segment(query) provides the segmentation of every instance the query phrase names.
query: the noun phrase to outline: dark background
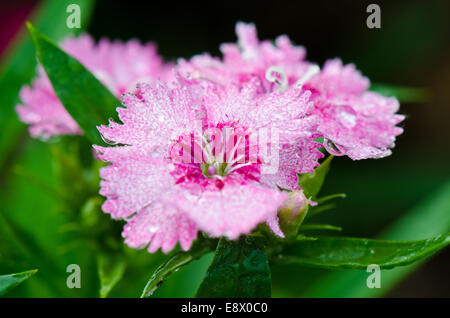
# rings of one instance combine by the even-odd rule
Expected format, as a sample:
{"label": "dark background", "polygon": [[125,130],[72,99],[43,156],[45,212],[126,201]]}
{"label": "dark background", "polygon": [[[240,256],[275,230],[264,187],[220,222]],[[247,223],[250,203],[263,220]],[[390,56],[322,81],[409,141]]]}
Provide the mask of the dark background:
{"label": "dark background", "polygon": [[[180,56],[187,57],[206,51],[218,56],[220,42],[235,42],[234,26],[236,21],[255,22],[260,39],[271,39],[283,33],[288,34],[293,41],[306,47],[308,60],[321,64],[328,58],[340,57],[346,63],[354,63],[374,83],[401,85],[428,89],[429,96],[425,102],[402,103],[400,112],[408,116],[402,125],[406,131],[398,139],[392,156],[379,160],[369,160],[354,162],[347,158],[336,158],[324,189],[324,194],[343,192],[347,193],[347,199],[338,202],[337,209],[321,216],[321,221],[344,227],[343,235],[374,237],[389,224],[415,206],[450,178],[450,124],[450,1],[272,1],[268,2],[226,1],[193,2],[151,1],[116,1],[98,0],[88,30],[97,39],[104,36],[126,40],[131,37],[158,43],[160,54],[170,61]],[[427,263],[392,291],[388,296],[413,297],[450,297],[450,249],[445,250]],[[381,29],[368,29],[366,25],[366,8],[369,3],[378,3],[381,8]],[[2,2],[0,9],[13,7],[23,13],[37,1]],[[7,15],[0,11],[1,38],[8,38]],[[288,277],[273,282],[282,288],[293,289],[287,282]],[[274,273],[279,276],[284,269],[275,269]],[[16,8],[24,5],[24,12]]]}

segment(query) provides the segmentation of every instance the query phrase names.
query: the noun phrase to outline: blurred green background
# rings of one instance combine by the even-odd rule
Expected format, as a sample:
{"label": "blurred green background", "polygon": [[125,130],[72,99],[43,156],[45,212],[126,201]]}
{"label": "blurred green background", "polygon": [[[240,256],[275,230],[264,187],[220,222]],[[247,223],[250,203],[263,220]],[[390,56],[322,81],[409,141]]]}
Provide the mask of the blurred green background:
{"label": "blurred green background", "polygon": [[[328,58],[341,57],[345,63],[353,62],[374,83],[427,89],[426,97],[404,96],[400,111],[407,116],[403,124],[405,131],[398,139],[392,156],[379,160],[352,161],[346,158],[336,158],[321,194],[345,192],[348,198],[336,202],[336,208],[321,215],[315,221],[339,225],[345,229],[338,235],[398,239],[420,239],[450,231],[450,3],[446,1],[318,1],[226,2],[184,3],[129,1],[0,1],[0,56],[2,64],[0,83],[0,275],[37,268],[40,272],[7,295],[11,297],[97,297],[99,286],[95,254],[86,242],[66,227],[71,221],[70,213],[65,213],[59,198],[41,187],[40,182],[52,187],[58,187],[54,158],[48,144],[30,138],[14,112],[19,87],[32,79],[36,58],[22,23],[29,20],[55,41],[72,32],[65,26],[66,8],[69,3],[81,3],[82,27],[98,39],[104,36],[126,40],[132,37],[158,43],[160,53],[169,60],[209,51],[217,56],[219,43],[235,41],[234,24],[239,20],[256,23],[261,40],[285,33],[295,42],[307,48],[309,60],[322,64]],[[357,271],[326,271],[290,265],[272,267],[273,297],[347,297],[391,296],[396,297],[450,297],[450,249],[446,249],[426,262],[383,272],[381,290],[369,290],[364,283],[368,273]],[[109,296],[138,297],[148,279],[165,256],[159,253],[150,256],[146,252],[126,249],[129,260],[123,278]],[[155,293],[155,297],[179,297],[192,296],[213,256],[209,254],[172,275]],[[80,264],[82,273],[82,289],[66,288],[66,265]],[[381,29],[368,29],[366,25],[368,3],[378,3],[381,8]]]}

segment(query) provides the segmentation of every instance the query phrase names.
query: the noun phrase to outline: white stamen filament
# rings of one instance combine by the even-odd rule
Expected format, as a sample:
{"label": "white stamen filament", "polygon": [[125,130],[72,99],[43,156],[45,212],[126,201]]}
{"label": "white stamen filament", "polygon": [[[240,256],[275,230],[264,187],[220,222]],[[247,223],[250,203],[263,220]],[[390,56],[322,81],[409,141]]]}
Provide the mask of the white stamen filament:
{"label": "white stamen filament", "polygon": [[[274,83],[278,85],[278,90],[282,92],[283,91],[285,91],[288,87],[288,78],[285,72],[281,67],[275,66],[270,66],[266,71],[265,76],[268,81]],[[276,75],[277,73],[281,79],[281,82],[280,80]]]}
{"label": "white stamen filament", "polygon": [[199,157],[196,151],[194,149],[194,158],[198,161],[196,162],[201,162],[203,161],[203,157],[206,157],[206,161],[209,163],[212,162],[212,159],[210,155],[206,152],[205,151],[204,146],[200,143],[199,142],[196,138],[194,138],[194,142],[202,151],[202,153]]}
{"label": "white stamen filament", "polygon": [[227,160],[232,160],[233,164],[235,162],[234,160],[234,156],[236,152],[240,142],[242,138],[241,135],[238,139],[231,152],[229,156],[228,154],[226,159],[225,161],[225,157],[223,161],[225,162]]}
{"label": "white stamen filament", "polygon": [[[229,170],[228,171],[226,174],[230,173],[242,167],[244,167],[252,164],[252,162],[248,162],[248,163],[241,164],[233,166],[231,165],[227,165],[226,169],[225,170],[225,171]],[[231,167],[231,169],[227,169],[229,168]]]}
{"label": "white stamen filament", "polygon": [[[203,136],[204,145],[203,149],[204,159],[204,163],[209,165],[215,168],[215,173],[212,174],[216,177],[222,180],[225,176],[234,171],[242,167],[247,166],[252,164],[252,162],[243,163],[239,164],[240,160],[245,159],[245,154],[241,154],[235,158],[234,157],[238,149],[240,143],[243,137],[239,136],[236,143],[228,154],[225,151],[225,145],[223,145],[220,153],[216,155],[212,154],[210,142]],[[225,162],[225,167],[221,166]],[[207,174],[210,174],[209,170]]]}
{"label": "white stamen filament", "polygon": [[312,77],[320,72],[320,68],[318,65],[314,64],[310,66],[306,72],[294,85],[296,88],[300,88]]}
{"label": "white stamen filament", "polygon": [[210,145],[208,141],[204,135],[203,137],[204,145],[205,146],[200,148],[203,149],[203,153],[206,158],[206,163],[213,163],[216,168],[218,168],[217,165],[214,164],[214,158],[212,152],[210,148]]}

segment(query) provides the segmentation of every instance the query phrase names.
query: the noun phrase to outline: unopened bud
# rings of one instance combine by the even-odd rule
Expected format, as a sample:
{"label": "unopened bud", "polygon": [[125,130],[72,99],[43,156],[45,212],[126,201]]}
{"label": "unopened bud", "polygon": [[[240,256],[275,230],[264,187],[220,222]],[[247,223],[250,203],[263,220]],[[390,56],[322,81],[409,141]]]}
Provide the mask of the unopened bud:
{"label": "unopened bud", "polygon": [[280,228],[287,238],[292,237],[296,237],[298,233],[299,228],[307,214],[309,204],[309,200],[305,196],[302,190],[291,192],[280,208],[278,209],[278,213]]}

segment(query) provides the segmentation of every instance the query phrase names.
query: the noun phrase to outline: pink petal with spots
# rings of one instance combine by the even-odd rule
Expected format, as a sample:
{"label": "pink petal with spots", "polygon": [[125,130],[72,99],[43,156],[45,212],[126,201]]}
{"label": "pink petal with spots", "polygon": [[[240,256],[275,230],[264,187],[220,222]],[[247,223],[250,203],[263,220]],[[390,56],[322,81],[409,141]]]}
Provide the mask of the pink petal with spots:
{"label": "pink petal with spots", "polygon": [[204,231],[213,237],[218,237],[225,236],[231,239],[235,239],[241,235],[250,233],[259,223],[263,222],[276,215],[277,209],[287,196],[287,194],[277,190],[268,189],[258,185],[250,183],[241,184],[237,183],[228,183],[220,190],[206,190],[201,193],[182,195],[181,193],[177,201],[178,206],[195,222],[200,230]]}
{"label": "pink petal with spots", "polygon": [[100,194],[108,198],[103,205],[103,211],[111,214],[113,218],[126,218],[150,204],[163,193],[174,185],[175,181],[170,174],[173,165],[162,160],[153,158],[150,153],[146,153],[140,150],[130,146],[125,147],[112,147],[108,148],[96,147],[97,151],[102,152],[97,156],[102,160],[106,160],[112,162],[113,164],[100,169],[100,176],[103,180],[100,183]]}
{"label": "pink petal with spots", "polygon": [[148,246],[148,250],[151,254],[160,248],[165,253],[171,251],[175,246],[179,242],[182,249],[186,251],[190,249],[192,242],[197,238],[197,228],[194,222],[189,219],[186,215],[175,206],[169,195],[166,195],[164,198],[156,201],[142,210],[127,222],[125,226],[122,234],[125,239],[125,243],[134,248],[140,248]]}

